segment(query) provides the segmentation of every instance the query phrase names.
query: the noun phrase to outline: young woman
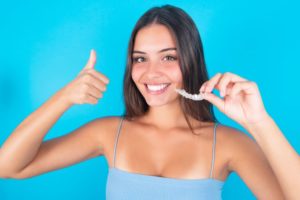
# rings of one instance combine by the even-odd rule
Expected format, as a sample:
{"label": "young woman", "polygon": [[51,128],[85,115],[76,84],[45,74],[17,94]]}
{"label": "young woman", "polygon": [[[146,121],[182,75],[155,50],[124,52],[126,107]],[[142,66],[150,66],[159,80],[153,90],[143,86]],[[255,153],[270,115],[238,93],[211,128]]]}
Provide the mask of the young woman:
{"label": "young woman", "polygon": [[[126,110],[124,116],[108,117],[93,120],[67,135],[43,142],[42,141],[48,131],[65,111],[73,105],[86,103],[96,104],[103,94],[109,81],[107,77],[95,70],[96,54],[92,50],[88,63],[74,81],[60,90],[18,126],[2,146],[0,153],[0,176],[6,178],[24,179],[55,170],[98,156],[105,156],[109,165],[106,195],[108,199],[190,199],[221,199],[221,193],[224,182],[231,172],[236,171],[258,199],[283,199],[283,194],[270,166],[261,150],[254,141],[238,130],[218,123],[214,115],[211,102],[218,105],[221,111],[247,128],[253,123],[263,119],[267,116],[258,92],[252,95],[240,95],[248,90],[247,85],[255,86],[236,75],[227,73],[224,75],[218,74],[209,81],[205,64],[201,40],[197,29],[192,19],[181,9],[171,6],[163,6],[150,9],[139,19],[133,31],[129,42],[127,63],[124,81],[124,95]],[[184,98],[175,92],[175,88],[182,88],[190,93],[207,92],[205,101],[194,101]],[[213,98],[211,92],[218,82],[218,88],[232,88],[225,92],[225,107],[220,107],[222,99]]]}

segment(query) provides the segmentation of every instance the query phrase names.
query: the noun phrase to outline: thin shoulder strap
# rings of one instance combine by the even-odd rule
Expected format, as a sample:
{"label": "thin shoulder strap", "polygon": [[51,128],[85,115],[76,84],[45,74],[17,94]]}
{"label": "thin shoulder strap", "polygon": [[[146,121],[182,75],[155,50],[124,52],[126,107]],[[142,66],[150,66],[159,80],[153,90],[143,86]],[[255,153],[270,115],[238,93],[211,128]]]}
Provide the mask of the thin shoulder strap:
{"label": "thin shoulder strap", "polygon": [[218,125],[217,121],[214,126],[213,140],[212,151],[212,158],[211,167],[210,174],[210,178],[213,178],[213,174],[215,159],[215,154],[216,138],[216,129]]}
{"label": "thin shoulder strap", "polygon": [[116,150],[119,137],[121,128],[123,121],[124,117],[122,116],[120,121],[116,137],[115,139],[114,148],[113,163],[113,167],[115,167],[115,162],[116,154]]}

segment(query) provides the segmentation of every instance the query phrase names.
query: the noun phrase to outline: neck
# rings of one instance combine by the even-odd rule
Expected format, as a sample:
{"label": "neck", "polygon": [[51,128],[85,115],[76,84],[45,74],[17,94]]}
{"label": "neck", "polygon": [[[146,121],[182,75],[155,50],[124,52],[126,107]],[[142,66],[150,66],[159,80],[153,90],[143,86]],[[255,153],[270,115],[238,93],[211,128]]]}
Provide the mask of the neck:
{"label": "neck", "polygon": [[154,125],[157,127],[164,129],[168,129],[180,126],[182,127],[186,127],[187,123],[185,119],[184,114],[180,106],[180,105],[179,101],[175,101],[173,102],[162,106],[156,107],[149,107],[148,111],[143,117],[145,121]]}

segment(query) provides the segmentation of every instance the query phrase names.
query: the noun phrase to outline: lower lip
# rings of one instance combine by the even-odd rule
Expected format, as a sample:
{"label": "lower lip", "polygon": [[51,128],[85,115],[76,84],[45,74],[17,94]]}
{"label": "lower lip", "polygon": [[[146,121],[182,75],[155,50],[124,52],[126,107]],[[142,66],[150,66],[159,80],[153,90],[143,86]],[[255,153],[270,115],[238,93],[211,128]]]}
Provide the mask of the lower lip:
{"label": "lower lip", "polygon": [[145,87],[148,93],[155,95],[158,95],[164,93],[170,85],[169,83],[165,88],[164,88],[160,90],[156,91],[149,90],[147,86],[146,85],[145,83]]}

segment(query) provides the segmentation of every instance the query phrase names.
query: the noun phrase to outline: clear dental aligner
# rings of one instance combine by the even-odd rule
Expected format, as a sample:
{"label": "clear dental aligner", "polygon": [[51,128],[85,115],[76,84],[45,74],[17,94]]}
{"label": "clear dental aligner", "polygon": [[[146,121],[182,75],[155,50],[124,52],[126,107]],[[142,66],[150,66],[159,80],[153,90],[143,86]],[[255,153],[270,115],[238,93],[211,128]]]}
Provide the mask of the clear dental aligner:
{"label": "clear dental aligner", "polygon": [[184,97],[195,101],[199,101],[204,99],[201,93],[197,94],[192,94],[188,93],[183,89],[175,89],[176,93],[177,92]]}

